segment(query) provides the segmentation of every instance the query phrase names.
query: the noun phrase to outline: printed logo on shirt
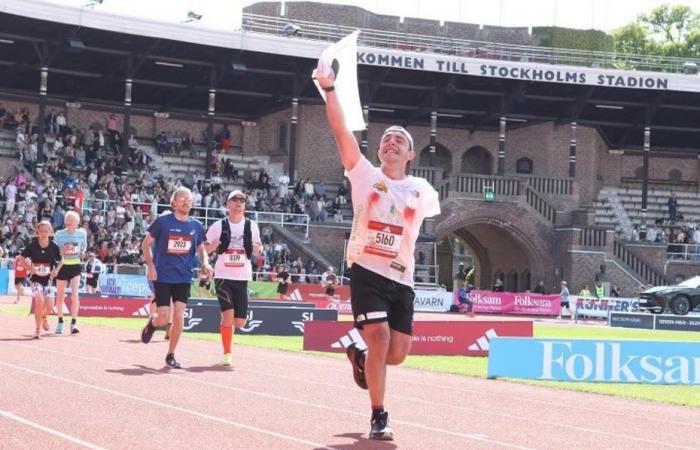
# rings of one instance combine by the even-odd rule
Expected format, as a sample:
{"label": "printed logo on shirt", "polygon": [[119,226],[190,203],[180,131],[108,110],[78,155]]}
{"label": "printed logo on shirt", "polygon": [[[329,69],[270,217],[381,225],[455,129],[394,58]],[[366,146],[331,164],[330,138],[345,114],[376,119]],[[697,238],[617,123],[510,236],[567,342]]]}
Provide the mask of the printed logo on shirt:
{"label": "printed logo on shirt", "polygon": [[406,269],[406,266],[402,265],[395,261],[392,261],[390,264],[390,268],[391,268],[401,273],[404,273]]}
{"label": "printed logo on shirt", "polygon": [[387,193],[388,191],[388,187],[385,181],[383,180],[381,180],[373,185],[373,188],[380,192]]}

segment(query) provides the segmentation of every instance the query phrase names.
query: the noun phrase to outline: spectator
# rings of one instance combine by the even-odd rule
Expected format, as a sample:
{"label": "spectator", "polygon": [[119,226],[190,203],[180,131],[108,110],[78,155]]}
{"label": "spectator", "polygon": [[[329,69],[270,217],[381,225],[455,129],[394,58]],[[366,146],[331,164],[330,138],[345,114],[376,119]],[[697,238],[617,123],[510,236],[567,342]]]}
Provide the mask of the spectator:
{"label": "spectator", "polygon": [[290,179],[286,172],[283,172],[278,178],[279,197],[282,198],[286,197],[288,193],[288,188],[290,180]]}
{"label": "spectator", "polygon": [[544,281],[542,280],[540,280],[534,289],[534,293],[542,294],[544,295],[545,294],[545,290]]}
{"label": "spectator", "polygon": [[465,281],[459,289],[458,298],[460,311],[464,311],[465,308],[468,314],[473,317],[474,316],[473,307],[473,302],[470,300],[469,295],[472,287]]}
{"label": "spectator", "polygon": [[674,192],[672,191],[671,191],[669,199],[667,201],[668,211],[669,215],[669,219],[671,222],[675,222],[677,214],[677,205],[678,207],[677,199]]}
{"label": "spectator", "polygon": [[605,288],[602,283],[603,282],[599,280],[595,282],[595,296],[597,299],[601,299],[606,296],[605,295]]}
{"label": "spectator", "polygon": [[611,288],[610,295],[612,297],[620,297],[621,295],[619,286],[617,284],[613,284]]}
{"label": "spectator", "polygon": [[503,292],[504,290],[504,286],[503,282],[500,277],[497,277],[493,287],[493,290],[497,292]]}
{"label": "spectator", "polygon": [[578,295],[581,297],[588,297],[588,298],[592,297],[592,295],[589,289],[588,285],[584,285],[582,289],[580,291]]}

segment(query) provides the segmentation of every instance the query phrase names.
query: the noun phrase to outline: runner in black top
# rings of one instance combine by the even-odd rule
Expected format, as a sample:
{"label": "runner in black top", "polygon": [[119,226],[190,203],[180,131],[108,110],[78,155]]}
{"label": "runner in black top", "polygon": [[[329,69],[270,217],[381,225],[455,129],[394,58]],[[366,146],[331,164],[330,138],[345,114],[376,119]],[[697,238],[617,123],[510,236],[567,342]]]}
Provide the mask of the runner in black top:
{"label": "runner in black top", "polygon": [[60,248],[48,238],[54,233],[51,224],[47,221],[41,221],[37,227],[37,237],[33,240],[22,250],[23,264],[28,269],[34,305],[34,311],[36,326],[34,339],[39,339],[40,329],[49,330],[47,316],[50,312],[52,306],[49,296],[51,273],[61,260]]}

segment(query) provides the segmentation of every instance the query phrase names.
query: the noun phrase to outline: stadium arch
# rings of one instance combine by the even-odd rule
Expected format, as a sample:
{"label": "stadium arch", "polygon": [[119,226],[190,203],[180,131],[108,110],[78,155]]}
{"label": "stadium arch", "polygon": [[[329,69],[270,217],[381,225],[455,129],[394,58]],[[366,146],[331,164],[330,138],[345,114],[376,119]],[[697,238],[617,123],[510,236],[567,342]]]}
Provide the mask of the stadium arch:
{"label": "stadium arch", "polygon": [[[531,280],[545,280],[545,286],[551,286],[554,282],[554,262],[550,256],[556,253],[554,232],[523,207],[515,203],[488,204],[482,201],[458,200],[448,200],[443,206],[447,213],[442,215],[443,220],[436,222],[435,231],[438,239],[452,235],[456,236],[468,246],[474,261],[475,271],[474,283],[476,288],[490,289],[495,281],[496,267],[507,275],[512,272],[527,274],[527,278],[518,276],[515,287],[507,285],[511,280],[503,279],[507,289],[520,290],[532,289]],[[525,278],[530,280],[530,286],[523,285]]]}

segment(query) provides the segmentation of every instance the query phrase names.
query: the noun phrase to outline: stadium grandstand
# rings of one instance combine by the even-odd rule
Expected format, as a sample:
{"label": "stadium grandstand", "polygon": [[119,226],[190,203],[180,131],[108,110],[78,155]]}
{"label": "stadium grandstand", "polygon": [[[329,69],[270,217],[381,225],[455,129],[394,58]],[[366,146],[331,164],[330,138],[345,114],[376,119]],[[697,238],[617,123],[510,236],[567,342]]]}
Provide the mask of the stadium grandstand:
{"label": "stadium grandstand", "polygon": [[[700,208],[699,189],[700,78],[686,59],[545,48],[527,28],[492,27],[380,15],[355,7],[304,2],[287,3],[284,16],[279,2],[259,2],[244,9],[240,31],[183,33],[187,24],[160,25],[134,17],[124,24],[96,9],[73,9],[49,3],[8,0],[0,17],[0,169],[3,205],[2,244],[9,257],[17,253],[43,217],[61,228],[65,210],[80,210],[92,249],[116,270],[137,271],[142,263],[138,245],[149,223],[165,209],[174,187],[185,184],[195,191],[195,213],[206,225],[223,216],[222,206],[229,191],[237,187],[248,192],[248,209],[262,225],[267,252],[256,270],[268,273],[285,264],[298,279],[311,281],[328,266],[343,268],[343,243],[351,225],[352,209],[332,136],[325,123],[325,111],[310,75],[323,48],[359,27],[358,80],[367,129],[358,134],[363,152],[373,161],[382,130],[392,124],[402,124],[414,135],[418,156],[411,173],[427,178],[440,193],[443,214],[426,223],[418,249],[418,282],[450,286],[459,261],[474,267],[474,286],[489,290],[500,279],[508,292],[529,291],[542,279],[550,294],[563,279],[576,291],[593,280],[601,265],[626,296],[638,293],[640,286],[664,284],[696,274],[700,263]],[[669,198],[676,198],[677,206],[671,215]]]}

